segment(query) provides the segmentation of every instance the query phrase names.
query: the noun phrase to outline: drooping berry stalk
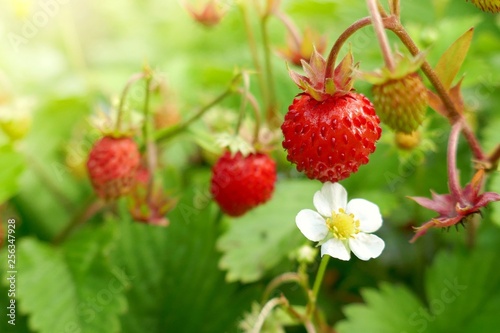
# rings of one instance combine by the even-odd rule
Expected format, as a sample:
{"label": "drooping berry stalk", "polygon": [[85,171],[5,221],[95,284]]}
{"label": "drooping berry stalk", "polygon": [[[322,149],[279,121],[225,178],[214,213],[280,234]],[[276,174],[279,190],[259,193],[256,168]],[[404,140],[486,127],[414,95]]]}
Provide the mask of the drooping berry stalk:
{"label": "drooping berry stalk", "polygon": [[132,75],[127,82],[123,89],[120,99],[118,108],[118,112],[115,126],[115,130],[118,134],[121,130],[121,124],[123,115],[123,111],[127,94],[131,87],[135,82],[144,78],[144,74],[142,71],[141,73],[137,73]]}
{"label": "drooping berry stalk", "polygon": [[154,136],[154,140],[158,142],[165,141],[182,132],[187,129],[190,125],[201,117],[206,112],[229,96],[238,91],[237,85],[238,85],[242,77],[242,73],[238,73],[232,80],[228,88],[222,93],[215,98],[209,103],[200,108],[192,117],[180,124],[171,126],[156,132]]}
{"label": "drooping berry stalk", "polygon": [[448,143],[447,156],[448,180],[449,189],[451,194],[455,196],[458,200],[460,204],[465,205],[463,195],[462,189],[460,185],[458,175],[456,163],[458,139],[463,122],[459,121],[452,125]]}
{"label": "drooping berry stalk", "polygon": [[335,42],[330,51],[328,57],[326,61],[325,80],[325,86],[328,79],[333,79],[336,60],[341,48],[348,39],[356,32],[362,28],[371,24],[371,17],[366,17],[361,19],[360,19],[349,26],[338,38]]}
{"label": "drooping berry stalk", "polygon": [[[421,68],[435,89],[438,95],[442,100],[449,112],[448,119],[453,124],[459,120],[463,120],[463,116],[458,112],[451,98],[434,70],[426,60]],[[327,62],[325,80],[333,77],[333,69],[339,52],[344,43],[356,32],[362,28],[371,24],[371,17],[365,17],[355,22],[351,25],[341,34],[332,47]],[[397,17],[392,16],[381,19],[386,29],[393,31],[414,57],[421,53],[421,52]],[[462,132],[468,143],[476,160],[481,161],[485,161],[486,157],[475,135],[467,122],[463,121]]]}

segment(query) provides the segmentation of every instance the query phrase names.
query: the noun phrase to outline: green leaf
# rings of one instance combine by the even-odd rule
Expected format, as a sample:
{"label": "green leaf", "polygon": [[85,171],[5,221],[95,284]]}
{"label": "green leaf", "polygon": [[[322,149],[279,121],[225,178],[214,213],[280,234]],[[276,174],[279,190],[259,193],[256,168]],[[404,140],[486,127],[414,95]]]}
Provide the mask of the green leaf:
{"label": "green leaf", "polygon": [[115,259],[130,277],[132,286],[127,295],[130,311],[122,317],[123,333],[162,332],[191,333],[233,332],[241,315],[250,305],[251,299],[258,296],[254,292],[255,288],[226,283],[222,272],[216,266],[221,255],[214,249],[219,231],[212,211],[213,205],[199,205],[193,194],[202,191],[195,185],[192,189],[195,193],[188,193],[168,216],[171,224],[165,228],[129,222],[129,218],[124,217],[120,223],[121,234],[117,249],[114,254]]}
{"label": "green leaf", "polygon": [[402,286],[397,286],[386,283],[382,283],[379,290],[367,289],[361,292],[366,304],[354,304],[346,306],[344,310],[347,319],[339,322],[336,328],[340,333],[364,333],[368,332],[373,333],[408,333],[419,332],[415,325],[415,318],[421,310],[425,311],[418,299],[406,288]]}
{"label": "green leaf", "polygon": [[500,273],[496,264],[500,259],[498,249],[477,249],[470,254],[462,254],[458,248],[452,254],[444,251],[437,255],[431,267],[426,273],[425,283],[426,299],[426,306],[423,306],[413,294],[403,287],[382,283],[379,290],[366,290],[361,292],[366,304],[347,305],[344,309],[347,319],[339,323],[336,328],[341,333],[346,332],[353,333],[362,332],[379,333],[423,332],[436,333],[459,332],[463,333],[484,332],[494,332],[500,324],[498,313],[500,294]]}
{"label": "green leaf", "polygon": [[500,319],[493,309],[499,304],[498,300],[500,296],[500,272],[497,268],[497,264],[500,259],[497,251],[478,249],[471,254],[464,255],[442,252],[436,257],[432,266],[426,274],[426,291],[429,309],[429,327],[434,332],[456,332],[471,333],[481,331],[494,333],[500,325]]}
{"label": "green leaf", "polygon": [[4,202],[12,196],[15,195],[18,190],[18,181],[19,177],[24,170],[25,166],[24,159],[18,152],[14,151],[13,147],[9,145],[5,145],[0,147],[0,163],[2,170],[0,173],[0,203]]}
{"label": "green leaf", "polygon": [[124,287],[123,279],[118,276],[119,271],[110,267],[103,254],[104,245],[111,236],[108,230],[96,230],[92,228],[87,231],[81,231],[76,238],[67,242],[64,246],[57,248],[32,238],[24,238],[18,242],[17,253],[17,297],[21,314],[29,314],[29,324],[32,330],[42,333],[65,332],[100,333],[109,333],[121,331],[118,315],[126,309],[125,299],[123,295]]}
{"label": "green leaf", "polygon": [[259,279],[283,259],[291,251],[306,241],[296,226],[295,217],[300,210],[312,206],[312,199],[315,192],[320,189],[320,184],[307,180],[292,180],[278,182],[273,198],[270,202],[248,213],[242,217],[231,221],[231,227],[219,240],[218,247],[224,254],[220,261],[219,266],[227,271],[226,280],[231,281],[253,282]]}
{"label": "green leaf", "polygon": [[437,75],[441,80],[445,89],[448,90],[451,86],[454,79],[458,73],[464,61],[468,51],[472,38],[474,30],[475,29],[471,28],[455,41],[445,52],[441,57],[438,62],[435,69]]}

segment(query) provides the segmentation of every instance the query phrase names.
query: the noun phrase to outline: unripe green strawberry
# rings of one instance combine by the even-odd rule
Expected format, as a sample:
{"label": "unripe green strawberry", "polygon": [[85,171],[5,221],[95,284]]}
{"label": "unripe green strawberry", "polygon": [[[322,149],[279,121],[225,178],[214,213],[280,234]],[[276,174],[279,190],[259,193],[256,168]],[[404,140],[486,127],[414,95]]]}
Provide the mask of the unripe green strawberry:
{"label": "unripe green strawberry", "polygon": [[493,13],[497,13],[500,12],[500,0],[471,0],[472,3],[477,7],[483,11],[488,11]]}
{"label": "unripe green strawberry", "polygon": [[416,130],[425,118],[425,113],[428,105],[427,90],[421,79],[417,73],[410,73],[403,77],[389,80],[380,84],[377,84],[372,87],[373,97],[373,102],[378,115],[383,123],[387,124],[389,127],[398,132],[410,133]]}

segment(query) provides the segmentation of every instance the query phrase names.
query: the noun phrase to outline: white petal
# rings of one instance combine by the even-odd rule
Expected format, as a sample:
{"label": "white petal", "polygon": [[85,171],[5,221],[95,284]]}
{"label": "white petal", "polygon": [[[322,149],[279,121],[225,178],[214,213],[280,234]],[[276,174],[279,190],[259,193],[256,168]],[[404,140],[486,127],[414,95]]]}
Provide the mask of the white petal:
{"label": "white petal", "polygon": [[371,202],[364,199],[353,199],[347,204],[347,208],[346,212],[354,214],[355,219],[359,220],[360,224],[360,231],[367,233],[371,233],[377,231],[381,227],[382,223],[382,217],[378,206]]}
{"label": "white petal", "polygon": [[296,217],[296,224],[305,237],[312,241],[316,241],[317,242],[324,239],[328,233],[328,229],[325,220],[321,215],[314,211],[309,209],[304,209],[299,212]]}
{"label": "white petal", "polygon": [[345,209],[347,204],[347,193],[344,187],[337,183],[326,182],[323,186],[321,190],[316,192],[314,196],[313,201],[314,205],[320,214],[326,217],[330,217],[332,214],[332,212],[337,212],[341,208]]}
{"label": "white petal", "polygon": [[372,234],[359,233],[356,238],[351,238],[349,241],[349,245],[352,251],[359,259],[363,260],[367,260],[378,257],[382,252],[385,246],[385,244],[383,240],[377,236]]}
{"label": "white petal", "polygon": [[331,256],[332,257],[342,260],[347,261],[350,259],[350,251],[346,244],[342,241],[338,239],[334,238],[333,238],[325,242],[321,247],[321,256],[322,256],[326,254]]}

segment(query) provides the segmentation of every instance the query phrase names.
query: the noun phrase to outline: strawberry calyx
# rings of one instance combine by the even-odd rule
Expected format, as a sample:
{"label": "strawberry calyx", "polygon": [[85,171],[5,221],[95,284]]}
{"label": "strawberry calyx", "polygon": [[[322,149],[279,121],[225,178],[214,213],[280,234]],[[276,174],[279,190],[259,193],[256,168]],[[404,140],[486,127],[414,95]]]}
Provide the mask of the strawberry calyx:
{"label": "strawberry calyx", "polygon": [[301,59],[302,65],[305,75],[299,74],[289,69],[289,75],[301,90],[310,95],[317,101],[323,101],[337,92],[348,92],[352,90],[353,82],[353,73],[358,64],[353,64],[354,60],[350,50],[347,54],[334,70],[333,77],[326,72],[327,67],[327,63],[324,57],[314,48],[309,63]]}
{"label": "strawberry calyx", "polygon": [[392,70],[387,67],[383,67],[372,72],[358,72],[356,73],[359,78],[370,83],[374,85],[379,85],[383,84],[392,80],[396,80],[401,79],[409,75],[417,72],[420,68],[424,62],[426,54],[425,52],[421,52],[415,57],[406,56],[400,53],[397,53],[394,58],[395,62],[395,66]]}

